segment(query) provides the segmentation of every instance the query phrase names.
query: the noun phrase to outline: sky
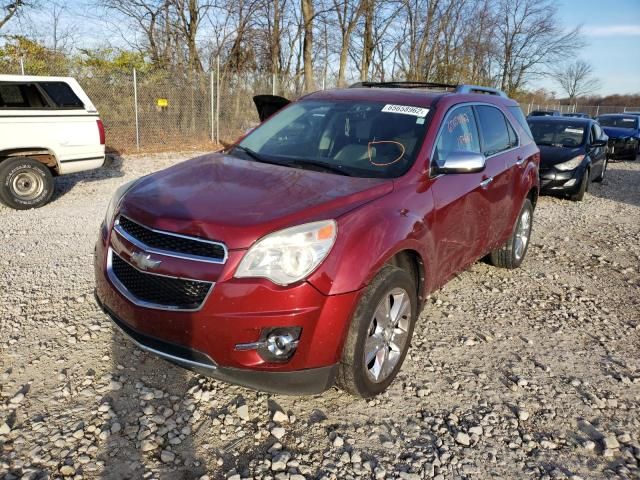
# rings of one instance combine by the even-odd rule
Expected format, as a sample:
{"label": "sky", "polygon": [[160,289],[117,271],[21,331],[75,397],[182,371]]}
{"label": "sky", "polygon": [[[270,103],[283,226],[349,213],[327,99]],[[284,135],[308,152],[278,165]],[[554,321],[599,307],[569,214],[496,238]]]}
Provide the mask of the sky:
{"label": "sky", "polygon": [[[597,93],[603,95],[616,94],[640,94],[640,0],[557,0],[559,21],[568,30],[580,26],[587,45],[576,55],[566,60],[571,61],[581,57],[593,66],[595,75],[601,82],[601,88]],[[114,32],[112,26],[105,22],[101,12],[97,11],[89,0],[41,0],[41,5],[50,5],[52,1],[66,5],[68,9],[62,23],[71,23],[76,32],[75,41],[86,46],[94,46],[108,39],[113,45],[124,44],[120,32]],[[549,79],[542,78],[529,82],[528,88],[545,88],[561,97],[563,94],[559,86]],[[27,27],[16,23],[13,30]]]}
{"label": "sky", "polygon": [[[578,55],[594,67],[594,76],[601,80],[602,86],[598,93],[602,95],[640,93],[640,0],[558,0],[558,15],[565,28],[570,29],[580,25],[587,45]],[[560,88],[550,80],[541,80],[530,83],[535,87],[543,87],[560,95]]]}

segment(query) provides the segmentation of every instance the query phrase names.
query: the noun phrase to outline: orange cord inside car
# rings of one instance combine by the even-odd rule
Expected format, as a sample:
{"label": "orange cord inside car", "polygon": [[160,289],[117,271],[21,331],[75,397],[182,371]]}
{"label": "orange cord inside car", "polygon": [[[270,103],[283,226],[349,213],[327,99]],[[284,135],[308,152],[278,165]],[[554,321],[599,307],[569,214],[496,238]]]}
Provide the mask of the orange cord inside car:
{"label": "orange cord inside car", "polygon": [[[370,163],[375,166],[382,167],[388,166],[393,164],[399,161],[403,158],[405,151],[405,147],[401,142],[393,141],[372,141],[368,143],[368,158]],[[379,163],[375,162],[372,158],[372,145],[379,144],[383,144],[388,143],[395,144],[399,145],[401,149],[401,153],[397,158],[390,162],[386,163]]]}

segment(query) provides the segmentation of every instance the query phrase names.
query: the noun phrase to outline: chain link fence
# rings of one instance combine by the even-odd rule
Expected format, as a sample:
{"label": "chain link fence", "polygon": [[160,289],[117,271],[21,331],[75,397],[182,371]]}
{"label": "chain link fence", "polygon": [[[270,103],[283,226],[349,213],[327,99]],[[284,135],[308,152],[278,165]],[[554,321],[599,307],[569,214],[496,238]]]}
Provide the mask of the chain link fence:
{"label": "chain link fence", "polygon": [[[3,60],[1,73],[70,76],[76,78],[98,109],[105,126],[107,149],[120,152],[185,150],[190,149],[213,149],[222,144],[231,142],[259,122],[252,96],[262,94],[273,94],[294,100],[304,93],[303,79],[301,75],[277,78],[269,73],[257,71],[241,72],[226,72],[218,67],[211,72],[202,73],[159,71],[142,71],[98,73],[93,68],[46,65],[33,66],[27,62],[14,59],[11,63]],[[521,105],[527,115],[534,110],[558,110],[564,113],[580,112],[595,116],[606,113],[615,113],[631,110],[639,111],[640,107],[533,104]],[[316,83],[321,89],[326,84],[321,80]]]}

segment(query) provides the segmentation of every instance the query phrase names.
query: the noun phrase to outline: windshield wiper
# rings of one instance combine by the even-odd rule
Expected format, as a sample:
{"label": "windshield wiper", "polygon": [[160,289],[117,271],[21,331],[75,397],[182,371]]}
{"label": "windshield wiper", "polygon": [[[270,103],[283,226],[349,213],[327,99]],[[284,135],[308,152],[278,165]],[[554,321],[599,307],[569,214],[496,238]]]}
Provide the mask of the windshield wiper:
{"label": "windshield wiper", "polygon": [[324,162],[313,160],[295,160],[290,164],[301,166],[313,166],[321,168],[328,171],[342,175],[348,176],[352,176],[350,173],[337,166],[332,165]]}
{"label": "windshield wiper", "polygon": [[245,153],[254,160],[258,162],[282,166],[288,166],[287,164],[275,161],[269,160],[263,157],[254,151],[246,147],[239,145],[235,145],[233,148],[234,150],[237,149]]}

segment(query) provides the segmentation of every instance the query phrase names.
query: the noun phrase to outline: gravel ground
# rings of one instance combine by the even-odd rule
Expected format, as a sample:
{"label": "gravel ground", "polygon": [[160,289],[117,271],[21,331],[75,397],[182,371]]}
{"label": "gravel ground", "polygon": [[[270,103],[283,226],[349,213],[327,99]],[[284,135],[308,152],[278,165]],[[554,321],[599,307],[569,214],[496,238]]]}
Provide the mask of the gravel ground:
{"label": "gravel ground", "polygon": [[0,208],[0,479],[84,478],[207,479],[252,477],[281,479],[420,478],[455,479],[522,478],[640,478],[640,161],[612,163],[604,184],[594,184],[582,204],[543,196],[537,207],[531,248],[521,269],[514,271],[499,270],[479,262],[431,296],[416,329],[412,349],[398,378],[387,393],[369,402],[354,399],[334,389],[316,397],[292,397],[259,393],[192,374],[139,351],[112,327],[93,301],[92,248],[111,193],[122,182],[186,158],[169,154],[119,160],[103,170],[60,178],[54,200],[43,209],[21,212]]}

